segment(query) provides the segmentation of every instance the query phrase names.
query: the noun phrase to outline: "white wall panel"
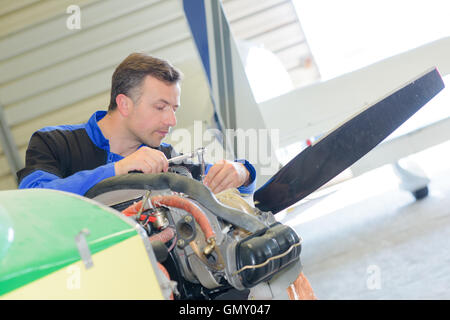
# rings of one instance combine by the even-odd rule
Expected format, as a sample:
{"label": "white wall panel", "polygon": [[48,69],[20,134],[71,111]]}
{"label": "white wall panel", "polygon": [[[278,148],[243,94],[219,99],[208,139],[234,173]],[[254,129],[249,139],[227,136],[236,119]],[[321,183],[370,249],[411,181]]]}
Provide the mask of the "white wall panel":
{"label": "white wall panel", "polygon": [[[0,87],[0,96],[3,97],[2,102],[6,105],[16,103],[23,99],[40,93],[53,88],[67,84],[88,74],[97,72],[106,69],[112,69],[125,57],[133,50],[152,52],[158,51],[159,48],[169,46],[175,41],[189,39],[190,35],[188,30],[185,30],[185,22],[182,17],[178,17],[177,19],[165,24],[140,32],[132,37],[124,37],[105,46],[101,46],[97,50],[87,51],[87,53],[78,55],[64,63],[55,64],[41,71],[33,73],[28,76],[9,83]],[[164,36],[166,34],[176,34],[175,37],[168,38]],[[64,46],[59,49],[64,52]],[[51,60],[53,56],[46,59]],[[44,52],[42,56],[41,58],[45,57]]]}
{"label": "white wall panel", "polygon": [[[140,10],[162,0],[129,0],[125,1],[121,0],[105,0],[64,1],[56,0],[62,2],[55,17],[47,21],[43,21],[32,28],[27,28],[18,32],[13,36],[0,39],[0,61],[20,54],[25,53],[44,45],[49,44],[57,40],[83,33],[87,30],[94,27],[99,26],[109,21],[125,16],[129,13]],[[82,30],[69,30],[66,26],[66,21],[69,16],[65,10],[69,4],[76,4],[81,6],[81,24]],[[18,1],[14,0],[16,2],[21,2],[22,0]]]}
{"label": "white wall panel", "polygon": [[14,189],[16,188],[16,184],[15,179],[12,175],[10,175],[6,176],[0,177],[0,190],[7,190]]}
{"label": "white wall panel", "polygon": [[241,1],[243,0],[237,1],[223,1],[223,5],[225,10],[226,10],[227,18],[232,25],[238,20],[243,20],[252,17],[259,12],[272,9],[276,6],[291,1],[289,0],[249,0]]}
{"label": "white wall panel", "polygon": [[292,4],[289,2],[284,2],[282,4],[260,12],[257,12],[253,15],[237,21],[231,22],[232,30],[238,38],[246,39],[258,35],[276,28],[289,22],[298,21],[296,14],[293,10]]}
{"label": "white wall panel", "polygon": [[15,0],[1,0],[0,3],[0,17],[2,16],[30,5],[31,4],[38,2],[40,0],[23,0],[19,1]]}
{"label": "white wall panel", "polygon": [[[111,20],[94,28],[85,30],[83,26],[81,31],[75,31],[69,36],[62,39],[40,47],[9,59],[0,63],[0,69],[4,71],[0,75],[0,83],[11,81],[18,78],[68,60],[90,51],[99,49],[112,43],[120,42],[133,37],[133,36],[142,32],[149,32],[152,28],[162,24],[170,22],[177,18],[182,18],[182,12],[175,10],[178,6],[176,0],[166,1],[150,7],[146,10],[141,10],[117,19]],[[82,11],[82,16],[85,11],[89,11],[90,7]],[[66,29],[65,25],[56,29]]]}
{"label": "white wall panel", "polygon": [[[101,0],[50,0],[30,1],[14,0],[15,4],[9,7],[9,12],[0,18],[0,37],[9,36],[7,35],[13,36],[17,33],[26,28],[32,29],[42,22],[52,18],[66,11],[66,8],[70,5],[77,5],[81,6]],[[65,19],[63,24],[65,27]],[[8,1],[6,2],[10,3],[12,2]]]}

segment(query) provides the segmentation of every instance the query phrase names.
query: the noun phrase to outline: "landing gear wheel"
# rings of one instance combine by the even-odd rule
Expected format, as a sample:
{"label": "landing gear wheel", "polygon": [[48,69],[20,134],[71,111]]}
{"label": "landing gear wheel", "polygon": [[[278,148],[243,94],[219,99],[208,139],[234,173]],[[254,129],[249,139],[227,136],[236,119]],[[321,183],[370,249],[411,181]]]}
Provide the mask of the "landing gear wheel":
{"label": "landing gear wheel", "polygon": [[422,188],[415,191],[411,192],[415,198],[417,200],[421,200],[428,196],[429,192],[428,186],[426,186]]}

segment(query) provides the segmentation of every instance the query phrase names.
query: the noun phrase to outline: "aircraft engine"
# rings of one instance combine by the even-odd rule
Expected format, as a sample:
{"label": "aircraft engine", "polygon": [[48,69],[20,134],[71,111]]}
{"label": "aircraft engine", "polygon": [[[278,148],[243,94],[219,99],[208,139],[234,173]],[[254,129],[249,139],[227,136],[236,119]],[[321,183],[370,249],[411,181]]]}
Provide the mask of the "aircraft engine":
{"label": "aircraft engine", "polygon": [[[137,221],[147,232],[157,258],[169,273],[171,280],[177,281],[176,298],[183,299],[213,298],[231,288],[241,291],[270,280],[273,276],[294,265],[299,266],[302,240],[293,229],[276,221],[272,213],[262,211],[252,206],[242,197],[236,189],[231,189],[215,195],[199,181],[174,173],[148,174],[135,173],[104,180],[89,191],[86,196],[110,206]],[[138,190],[142,194],[137,197],[131,195]],[[297,269],[295,275],[302,271]]]}

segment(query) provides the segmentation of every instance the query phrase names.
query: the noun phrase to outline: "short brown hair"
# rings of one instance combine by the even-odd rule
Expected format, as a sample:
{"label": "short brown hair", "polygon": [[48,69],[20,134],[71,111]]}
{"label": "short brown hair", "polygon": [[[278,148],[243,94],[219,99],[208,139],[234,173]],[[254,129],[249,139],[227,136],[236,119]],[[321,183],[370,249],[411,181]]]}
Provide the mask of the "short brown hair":
{"label": "short brown hair", "polygon": [[117,95],[124,94],[132,99],[135,103],[139,100],[140,96],[139,90],[145,77],[149,75],[154,77],[159,80],[163,81],[170,84],[179,82],[182,77],[182,73],[167,61],[142,53],[132,53],[123,61],[119,65],[114,72],[112,78],[110,104],[107,111],[113,111],[117,108],[116,99]]}

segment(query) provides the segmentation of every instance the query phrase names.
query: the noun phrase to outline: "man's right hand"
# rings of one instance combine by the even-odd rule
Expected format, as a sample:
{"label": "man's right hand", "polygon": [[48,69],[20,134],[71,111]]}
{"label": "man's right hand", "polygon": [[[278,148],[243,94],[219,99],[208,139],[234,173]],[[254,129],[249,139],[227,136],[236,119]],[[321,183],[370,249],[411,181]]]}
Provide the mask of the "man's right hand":
{"label": "man's right hand", "polygon": [[167,172],[169,164],[167,159],[164,153],[158,150],[153,149],[145,146],[140,148],[136,151],[123,159],[115,163],[115,174],[118,175],[126,174],[132,171],[140,171],[144,173],[154,173]]}

